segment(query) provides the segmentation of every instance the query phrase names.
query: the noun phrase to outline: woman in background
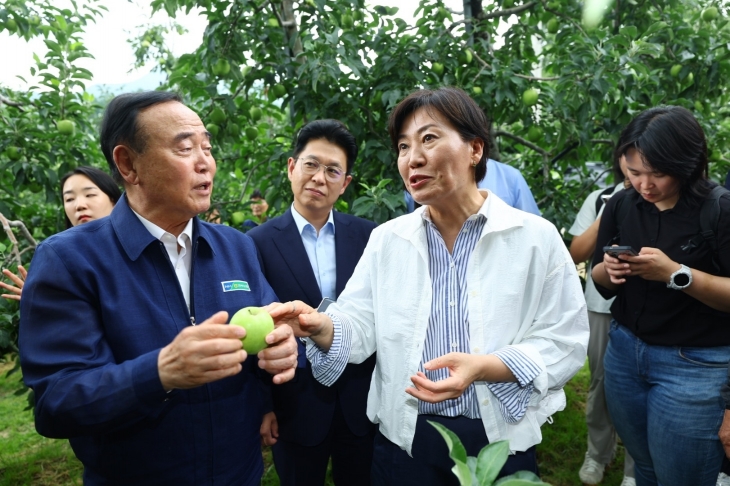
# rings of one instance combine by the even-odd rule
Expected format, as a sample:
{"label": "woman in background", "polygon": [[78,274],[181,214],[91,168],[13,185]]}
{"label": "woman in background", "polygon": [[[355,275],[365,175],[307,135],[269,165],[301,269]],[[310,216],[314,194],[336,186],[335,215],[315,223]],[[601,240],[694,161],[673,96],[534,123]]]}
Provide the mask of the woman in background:
{"label": "woman in background", "polygon": [[[607,203],[599,227],[592,276],[597,289],[605,298],[616,297],[611,307],[612,320],[604,362],[606,399],[613,423],[626,448],[634,459],[637,485],[692,486],[715,486],[724,453],[718,435],[725,407],[720,395],[721,384],[725,383],[730,350],[730,198],[720,198],[715,252],[700,234],[701,207],[716,184],[707,179],[707,145],[702,128],[690,112],[682,107],[664,106],[643,111],[623,131],[616,155],[625,157],[628,177],[633,187],[615,194]],[[639,255],[620,254],[617,259],[602,250],[613,243],[632,247]]]}
{"label": "woman in background", "polygon": [[[604,368],[603,364],[611,320],[610,308],[612,301],[604,299],[597,291],[591,277],[590,264],[586,273],[585,296],[587,305],[590,330],[590,337],[588,347],[588,358],[591,379],[586,404],[587,448],[584,461],[579,471],[580,480],[585,484],[599,484],[603,481],[605,466],[612,461],[616,452],[617,436],[606,404],[604,388]],[[614,158],[613,170],[615,186],[604,189],[599,189],[590,193],[582,205],[573,225],[568,231],[573,235],[569,250],[574,262],[580,264],[592,259],[595,251],[600,220],[607,200],[617,193],[631,186],[626,174],[625,157]],[[635,486],[633,460],[627,451],[624,460],[624,477],[620,486]]]}
{"label": "woman in background", "polygon": [[[109,215],[114,206],[121,196],[121,191],[110,175],[99,169],[87,166],[81,166],[65,174],[60,180],[61,194],[64,207],[66,229],[95,220]],[[1,295],[8,300],[20,300],[27,272],[23,265],[19,265],[17,275],[7,269],[3,269],[3,274],[11,280],[15,285],[0,282],[0,286],[11,293]]]}

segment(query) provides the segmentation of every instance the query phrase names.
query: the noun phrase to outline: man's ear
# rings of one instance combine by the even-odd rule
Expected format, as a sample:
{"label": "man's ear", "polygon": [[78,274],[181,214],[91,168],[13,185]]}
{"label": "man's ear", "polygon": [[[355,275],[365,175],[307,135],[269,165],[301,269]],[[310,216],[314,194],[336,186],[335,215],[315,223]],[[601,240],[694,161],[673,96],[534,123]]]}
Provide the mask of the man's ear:
{"label": "man's ear", "polygon": [[121,176],[127,184],[136,185],[139,183],[135,165],[137,154],[130,148],[124,145],[118,145],[114,147],[112,154],[114,161]]}
{"label": "man's ear", "polygon": [[290,157],[287,162],[288,168],[287,166],[288,172],[288,177],[291,182],[292,179],[292,173],[294,169],[296,161],[297,160],[292,157]]}
{"label": "man's ear", "polygon": [[339,195],[342,195],[345,191],[352,179],[352,177],[351,175],[347,175],[344,182],[343,186],[339,193]]}

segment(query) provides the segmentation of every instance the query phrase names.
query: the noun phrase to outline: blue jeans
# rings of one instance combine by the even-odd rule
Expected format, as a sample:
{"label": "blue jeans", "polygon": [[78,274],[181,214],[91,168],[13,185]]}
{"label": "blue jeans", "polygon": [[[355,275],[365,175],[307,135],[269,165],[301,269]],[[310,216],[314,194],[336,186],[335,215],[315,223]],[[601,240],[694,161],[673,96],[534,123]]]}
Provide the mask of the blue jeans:
{"label": "blue jeans", "polygon": [[659,485],[666,486],[714,486],[722,463],[724,452],[717,434],[724,414],[724,404],[720,396],[720,388],[727,378],[728,362],[730,358],[730,345],[707,348],[648,345],[614,320],[609,331],[609,342],[605,356],[605,388],[607,404],[615,427],[626,448],[634,459],[637,486]]}

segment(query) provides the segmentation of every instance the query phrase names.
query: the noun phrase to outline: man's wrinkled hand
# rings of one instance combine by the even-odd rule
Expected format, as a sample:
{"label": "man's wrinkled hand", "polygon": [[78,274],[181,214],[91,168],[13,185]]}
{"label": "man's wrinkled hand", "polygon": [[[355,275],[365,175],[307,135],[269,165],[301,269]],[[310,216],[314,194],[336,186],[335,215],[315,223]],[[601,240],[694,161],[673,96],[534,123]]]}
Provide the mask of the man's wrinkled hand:
{"label": "man's wrinkled hand", "polygon": [[162,348],[158,356],[158,370],[161,382],[165,390],[192,388],[240,373],[242,367],[241,363],[248,357],[242,347],[241,338],[245,336],[245,328],[227,325],[228,312],[220,311],[199,325],[187,327],[181,331],[169,345]]}
{"label": "man's wrinkled hand", "polygon": [[258,353],[259,363],[259,367],[273,375],[273,382],[276,384],[281,384],[291,380],[294,376],[297,364],[297,344],[292,329],[289,325],[277,322],[275,330],[270,333],[266,336],[266,341],[269,346]]}

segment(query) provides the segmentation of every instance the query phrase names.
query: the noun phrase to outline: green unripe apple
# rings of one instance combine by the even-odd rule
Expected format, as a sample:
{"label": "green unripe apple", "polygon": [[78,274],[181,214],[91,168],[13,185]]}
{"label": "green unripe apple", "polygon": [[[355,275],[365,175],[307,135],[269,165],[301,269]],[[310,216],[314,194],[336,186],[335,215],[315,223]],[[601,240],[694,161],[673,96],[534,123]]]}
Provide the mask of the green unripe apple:
{"label": "green unripe apple", "polygon": [[33,26],[35,26],[39,25],[41,20],[39,16],[37,15],[31,15],[28,19],[29,24]]}
{"label": "green unripe apple", "polygon": [[236,325],[246,329],[246,335],[241,339],[243,348],[249,355],[253,355],[257,354],[268,346],[264,338],[274,330],[274,321],[268,312],[259,307],[247,307],[240,310],[234,314],[230,321],[230,325]]}
{"label": "green unripe apple", "polygon": [[542,131],[539,126],[533,125],[529,127],[528,132],[526,137],[528,141],[535,142],[539,141],[542,137]]}
{"label": "green unripe apple", "polygon": [[717,7],[711,6],[704,10],[701,15],[702,19],[706,22],[710,22],[715,20],[718,18],[719,14]]}
{"label": "green unripe apple", "polygon": [[16,161],[20,159],[21,157],[21,152],[19,148],[15,146],[9,146],[6,150],[6,154],[10,160]]}
{"label": "green unripe apple", "polygon": [[438,76],[442,75],[444,71],[444,66],[443,64],[438,62],[434,62],[432,65],[432,72]]}
{"label": "green unripe apple", "polygon": [[226,130],[230,135],[235,136],[239,135],[240,133],[240,128],[238,124],[234,122],[227,124]]}
{"label": "green unripe apple", "polygon": [[260,120],[263,114],[261,109],[255,106],[250,108],[249,113],[250,116],[253,121],[257,121]]}
{"label": "green unripe apple", "polygon": [[245,218],[245,213],[241,212],[242,211],[239,211],[232,213],[231,217],[234,224],[234,225],[238,226],[242,224],[244,222]]}
{"label": "green unripe apple", "polygon": [[65,135],[70,136],[74,134],[75,130],[75,123],[71,120],[61,120],[57,122],[57,128],[59,133]]}
{"label": "green unripe apple", "polygon": [[206,125],[206,126],[207,131],[214,137],[216,137],[220,131],[220,127],[216,124],[214,123],[210,123]]}
{"label": "green unripe apple", "polygon": [[226,117],[227,119],[225,112],[219,107],[217,107],[210,113],[209,117],[212,122],[218,125],[222,124],[226,121]]}
{"label": "green unripe apple", "polygon": [[273,17],[270,17],[267,22],[269,27],[275,28],[280,26],[277,18]]}
{"label": "green unripe apple", "polygon": [[701,101],[697,100],[694,103],[695,110],[701,113],[704,111],[704,107]]}
{"label": "green unripe apple", "polygon": [[546,26],[547,30],[550,34],[554,34],[558,32],[559,28],[559,23],[557,19],[553,18],[552,18],[550,19],[549,19]]}
{"label": "green unripe apple", "polygon": [[213,74],[217,76],[226,76],[230,71],[230,63],[225,59],[218,59],[214,65],[213,64],[212,70]]}
{"label": "green unripe apple", "polygon": [[471,63],[473,59],[473,54],[471,50],[470,49],[466,49],[459,53],[459,63],[467,65]]}
{"label": "green unripe apple", "polygon": [[690,72],[687,76],[687,78],[686,79],[688,84],[692,84],[693,82],[694,76],[692,72]]}
{"label": "green unripe apple", "polygon": [[250,66],[243,66],[245,67],[241,68],[241,73],[242,77],[246,77],[250,72],[252,69],[252,67]]}
{"label": "green unripe apple", "polygon": [[17,29],[17,22],[13,19],[11,18],[6,21],[5,26],[8,31],[12,33],[13,31],[14,33]]}
{"label": "green unripe apple", "polygon": [[362,21],[364,18],[364,14],[359,10],[354,10],[353,15],[354,20],[357,21]]}
{"label": "green unripe apple", "polygon": [[532,106],[537,103],[539,94],[533,87],[529,89],[524,91],[522,99],[523,99],[523,103],[527,106]]}
{"label": "green unripe apple", "polygon": [[284,97],[287,93],[286,87],[281,84],[277,84],[272,87],[272,91],[275,97],[278,98]]}
{"label": "green unripe apple", "polygon": [[344,14],[341,18],[341,25],[343,29],[351,29],[354,25],[354,20],[352,16],[348,14]]}
{"label": "green unripe apple", "polygon": [[481,95],[483,91],[481,87],[477,86],[473,86],[475,87],[472,87],[472,93],[475,95]]}
{"label": "green unripe apple", "polygon": [[253,141],[257,139],[259,134],[259,133],[256,127],[255,127],[250,126],[245,129],[245,135],[248,140]]}
{"label": "green unripe apple", "polygon": [[682,69],[682,65],[678,64],[676,64],[671,67],[670,72],[671,76],[676,78],[677,77],[678,77],[681,70]]}

